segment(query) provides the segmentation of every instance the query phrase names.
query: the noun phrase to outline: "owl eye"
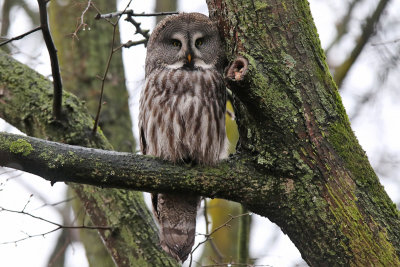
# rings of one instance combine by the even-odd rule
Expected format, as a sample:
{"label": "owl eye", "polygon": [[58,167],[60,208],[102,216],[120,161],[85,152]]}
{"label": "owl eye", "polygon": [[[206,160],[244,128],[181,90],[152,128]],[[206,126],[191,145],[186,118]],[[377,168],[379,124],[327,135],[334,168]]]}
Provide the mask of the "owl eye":
{"label": "owl eye", "polygon": [[172,40],[172,45],[175,47],[181,47],[182,45],[180,41],[175,39]]}
{"label": "owl eye", "polygon": [[204,38],[200,38],[195,41],[195,46],[198,48],[203,45],[204,40],[202,39]]}

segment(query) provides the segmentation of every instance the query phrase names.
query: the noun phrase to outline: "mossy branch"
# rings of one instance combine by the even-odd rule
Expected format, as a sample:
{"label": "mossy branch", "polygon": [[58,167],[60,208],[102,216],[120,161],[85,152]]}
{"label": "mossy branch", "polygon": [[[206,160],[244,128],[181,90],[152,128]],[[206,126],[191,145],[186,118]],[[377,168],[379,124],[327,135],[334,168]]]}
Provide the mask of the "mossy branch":
{"label": "mossy branch", "polygon": [[52,183],[59,182],[70,182],[93,185],[108,188],[117,188],[153,192],[188,192],[210,197],[218,197],[238,201],[250,206],[263,202],[268,202],[269,195],[265,192],[270,186],[270,180],[249,164],[248,155],[238,155],[213,167],[195,166],[169,163],[153,157],[133,154],[74,146],[44,140],[36,138],[11,134],[2,132],[0,136],[0,165],[17,169],[41,176]]}

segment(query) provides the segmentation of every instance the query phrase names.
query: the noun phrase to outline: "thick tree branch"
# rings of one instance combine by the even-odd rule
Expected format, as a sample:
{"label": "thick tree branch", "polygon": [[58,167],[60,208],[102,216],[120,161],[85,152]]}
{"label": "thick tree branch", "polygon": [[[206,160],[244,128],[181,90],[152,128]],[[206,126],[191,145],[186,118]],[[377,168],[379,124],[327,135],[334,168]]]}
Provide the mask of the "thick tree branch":
{"label": "thick tree branch", "polygon": [[[267,192],[272,189],[273,180],[256,170],[250,162],[248,155],[239,155],[214,167],[192,166],[168,163],[152,157],[147,156],[81,147],[52,142],[30,137],[11,134],[2,132],[0,136],[0,165],[36,174],[53,183],[58,182],[70,182],[93,185],[101,187],[119,188],[152,192],[188,192],[210,197],[216,197],[228,199],[240,202],[250,207],[254,207],[257,213],[257,206],[261,203],[268,203],[271,196]],[[261,212],[260,215],[267,215]]]}

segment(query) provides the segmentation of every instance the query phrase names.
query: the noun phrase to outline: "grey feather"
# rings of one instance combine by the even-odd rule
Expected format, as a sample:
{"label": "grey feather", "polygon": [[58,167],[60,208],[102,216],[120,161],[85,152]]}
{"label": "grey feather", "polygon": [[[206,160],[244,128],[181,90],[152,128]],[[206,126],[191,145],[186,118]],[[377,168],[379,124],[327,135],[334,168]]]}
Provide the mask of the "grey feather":
{"label": "grey feather", "polygon": [[[140,98],[139,125],[141,150],[143,154],[156,156],[176,163],[189,161],[197,164],[208,165],[213,165],[228,155],[228,144],[225,127],[226,92],[222,74],[225,61],[225,57],[217,28],[206,16],[198,13],[183,13],[168,17],[157,25],[149,40],[146,61],[146,82]],[[173,257],[182,262],[186,260],[194,243],[197,209],[199,202],[199,196],[179,194],[160,194],[152,194],[154,215],[160,226],[160,243],[162,248]]]}

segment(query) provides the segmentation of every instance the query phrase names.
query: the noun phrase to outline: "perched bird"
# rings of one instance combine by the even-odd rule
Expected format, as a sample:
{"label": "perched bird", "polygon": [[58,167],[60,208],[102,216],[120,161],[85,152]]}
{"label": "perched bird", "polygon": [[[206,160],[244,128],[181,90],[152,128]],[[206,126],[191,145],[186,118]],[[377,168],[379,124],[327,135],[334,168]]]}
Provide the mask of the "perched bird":
{"label": "perched bird", "polygon": [[[226,90],[223,79],[223,70],[225,62],[225,57],[218,30],[208,17],[199,13],[183,13],[167,17],[158,24],[151,35],[148,43],[145,67],[145,86],[141,93],[139,119],[140,143],[142,154],[156,156],[175,163],[186,162],[203,165],[211,165],[228,156],[228,142],[225,128]],[[192,194],[159,194],[152,194],[152,199],[154,214],[160,228],[159,234],[161,247],[174,258],[182,262],[186,260],[194,243],[197,211],[200,197]]]}

